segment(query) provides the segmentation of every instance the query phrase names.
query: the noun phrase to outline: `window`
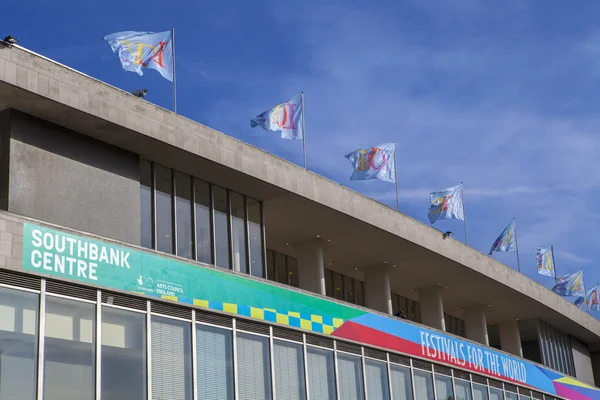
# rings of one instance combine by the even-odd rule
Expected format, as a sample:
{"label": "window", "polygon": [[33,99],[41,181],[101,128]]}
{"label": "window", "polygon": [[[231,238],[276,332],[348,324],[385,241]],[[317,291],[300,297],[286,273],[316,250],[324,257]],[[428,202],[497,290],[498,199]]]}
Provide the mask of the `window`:
{"label": "window", "polygon": [[151,330],[152,360],[152,400],[168,399],[173,400],[192,400],[192,381],[191,340],[191,323],[157,316],[152,316]]}
{"label": "window", "polygon": [[344,282],[344,300],[351,303],[355,303],[354,291],[353,286],[353,279],[347,276],[343,276]]}
{"label": "window", "polygon": [[277,400],[304,400],[306,397],[304,377],[304,372],[303,349],[301,344],[294,343],[278,340],[274,340],[274,361],[276,394]]}
{"label": "window", "polygon": [[363,387],[363,378],[361,357],[353,356],[346,354],[338,353],[337,357],[338,365],[338,375],[340,395],[340,399],[345,400],[360,400],[364,398]]}
{"label": "window", "polygon": [[101,349],[101,379],[102,397],[106,399],[125,400],[146,400],[146,314],[103,306],[102,310]]}
{"label": "window", "polygon": [[198,390],[198,400],[211,400],[216,399],[229,400],[233,400],[234,396],[233,360],[232,331],[205,325],[196,324],[196,331],[197,376]]}
{"label": "window", "polygon": [[141,235],[140,242],[141,246],[148,248],[153,248],[153,224],[152,185],[152,168],[150,162],[144,160],[140,160],[140,207]]}
{"label": "window", "polygon": [[216,266],[228,269],[230,268],[230,264],[229,243],[228,239],[229,235],[228,200],[227,191],[221,187],[213,186],[214,217],[215,225],[216,260],[215,261]]}
{"label": "window", "polygon": [[513,393],[505,392],[506,400],[519,400],[517,394]]}
{"label": "window", "polygon": [[9,399],[32,400],[36,399],[37,373],[38,313],[39,295],[0,287],[0,399]]}
{"label": "window", "polygon": [[333,351],[310,347],[307,347],[307,355],[308,369],[307,367],[309,386],[309,398],[323,400],[336,400],[336,394]]}
{"label": "window", "polygon": [[177,255],[186,258],[193,258],[192,221],[192,208],[191,204],[192,198],[192,186],[191,177],[182,173],[176,172],[175,174],[176,192],[176,216],[177,238]]}
{"label": "window", "polygon": [[244,273],[248,272],[247,264],[246,243],[246,217],[244,197],[237,193],[230,191],[231,211],[231,216],[232,220],[231,224],[232,228],[232,253],[233,270]]}
{"label": "window", "polygon": [[275,260],[275,266],[277,282],[284,284],[288,284],[288,278],[286,262],[286,256],[283,254],[275,252],[274,254]]}
{"label": "window", "polygon": [[367,390],[367,396],[369,400],[389,400],[390,397],[389,392],[387,369],[387,363],[369,359],[365,359],[366,380]]}
{"label": "window", "polygon": [[329,297],[333,297],[333,284],[332,271],[325,269],[324,274],[325,272],[325,276],[326,296]]}
{"label": "window", "polygon": [[489,400],[488,398],[488,394],[487,387],[485,386],[473,383],[473,400]]}
{"label": "window", "polygon": [[414,370],[414,379],[415,395],[416,399],[434,399],[434,393],[432,381],[432,374],[428,372],[418,370]]}
{"label": "window", "polygon": [[437,374],[435,375],[436,397],[439,400],[446,400],[453,397],[452,380],[450,377],[442,375]]}
{"label": "window", "polygon": [[263,258],[263,233],[262,226],[261,205],[259,201],[249,198],[247,199],[248,207],[248,224],[250,252],[250,266],[251,274],[256,277],[265,278]]}
{"label": "window", "polygon": [[172,209],[172,181],[171,170],[159,165],[155,164],[156,184],[156,245],[157,250],[168,253],[173,253],[173,241],[172,234],[173,230]]}
{"label": "window", "polygon": [[344,300],[343,281],[343,277],[340,273],[332,272],[333,282],[333,297],[336,299],[340,300]]}
{"label": "window", "polygon": [[412,391],[412,385],[410,373],[410,369],[406,367],[402,367],[394,364],[390,364],[390,377],[392,385],[392,400],[413,400]]}
{"label": "window", "polygon": [[238,388],[239,398],[245,400],[258,399],[271,400],[271,377],[269,347],[269,338],[238,332],[237,335],[237,352]]}
{"label": "window", "polygon": [[47,296],[46,301],[45,338],[44,381],[44,400],[60,400],[67,399],[90,400],[94,399],[95,387],[95,305],[66,299]]}
{"label": "window", "polygon": [[363,306],[365,305],[364,298],[363,282],[362,281],[354,280],[355,300],[355,304],[358,305]]}
{"label": "window", "polygon": [[503,395],[502,390],[490,387],[489,390],[490,396],[490,400],[502,400],[504,399]]}
{"label": "window", "polygon": [[287,265],[288,275],[289,285],[295,287],[299,287],[298,274],[298,268],[297,259],[296,259],[292,257],[287,257]]}
{"label": "window", "polygon": [[210,197],[210,187],[208,183],[194,178],[195,208],[196,230],[196,260],[208,264],[213,264],[212,253],[211,224]]}
{"label": "window", "polygon": [[271,250],[267,250],[267,279],[271,280],[272,281],[276,281],[277,276],[276,275],[274,260],[274,252]]}
{"label": "window", "polygon": [[456,400],[472,400],[471,393],[471,386],[470,382],[456,379],[455,378],[454,382],[456,394]]}

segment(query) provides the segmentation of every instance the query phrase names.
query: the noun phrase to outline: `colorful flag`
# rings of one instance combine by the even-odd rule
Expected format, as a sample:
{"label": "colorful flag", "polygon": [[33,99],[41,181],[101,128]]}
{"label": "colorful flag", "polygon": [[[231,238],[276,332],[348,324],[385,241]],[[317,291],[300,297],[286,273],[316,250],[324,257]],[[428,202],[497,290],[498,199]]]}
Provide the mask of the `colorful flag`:
{"label": "colorful flag", "polygon": [[552,291],[562,296],[586,296],[584,288],[583,274],[583,270],[566,275],[557,279],[557,284],[553,287]]}
{"label": "colorful flag", "polygon": [[536,250],[537,252],[536,257],[537,263],[538,273],[542,275],[554,277],[555,275],[555,271],[553,261],[552,253],[551,249],[544,249],[537,247]]}
{"label": "colorful flag", "polygon": [[581,296],[582,297],[579,297],[575,300],[574,305],[581,309],[584,309],[586,304],[587,304],[586,301],[585,297]]}
{"label": "colorful flag", "polygon": [[395,143],[389,143],[380,145],[376,147],[357,150],[345,156],[350,162],[355,169],[350,179],[353,180],[360,180],[379,179],[385,181],[392,182],[396,182],[395,169]]}
{"label": "colorful flag", "polygon": [[516,221],[517,220],[513,219],[510,224],[506,227],[494,243],[489,253],[490,256],[495,252],[504,252],[517,251],[516,236]]}
{"label": "colorful flag", "polygon": [[158,33],[150,32],[146,32],[125,31],[107,35],[104,38],[110,45],[114,53],[118,54],[124,70],[128,71],[137,72],[141,77],[144,68],[149,68],[157,70],[166,80],[173,81],[173,52],[172,31],[167,31]]}
{"label": "colorful flag", "polygon": [[431,224],[435,223],[437,220],[446,219],[453,219],[464,220],[464,212],[462,188],[462,184],[457,186],[430,193],[430,206],[428,216]]}
{"label": "colorful flag", "polygon": [[589,311],[600,311],[599,290],[600,286],[597,286],[588,291],[586,298],[586,303],[589,307]]}
{"label": "colorful flag", "polygon": [[251,120],[251,128],[259,126],[268,131],[281,131],[281,137],[285,139],[300,140],[304,139],[303,103],[301,94],[291,99],[287,102],[278,105],[272,109],[264,112]]}

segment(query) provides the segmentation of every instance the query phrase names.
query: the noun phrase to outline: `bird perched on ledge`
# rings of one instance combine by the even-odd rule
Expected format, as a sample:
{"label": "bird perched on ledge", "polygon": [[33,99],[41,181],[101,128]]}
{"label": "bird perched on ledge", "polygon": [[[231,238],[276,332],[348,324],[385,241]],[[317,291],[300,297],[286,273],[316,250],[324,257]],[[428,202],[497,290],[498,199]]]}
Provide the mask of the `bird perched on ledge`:
{"label": "bird perched on ledge", "polygon": [[449,231],[448,231],[444,233],[443,234],[443,239],[445,239],[449,237],[454,235],[453,232]]}

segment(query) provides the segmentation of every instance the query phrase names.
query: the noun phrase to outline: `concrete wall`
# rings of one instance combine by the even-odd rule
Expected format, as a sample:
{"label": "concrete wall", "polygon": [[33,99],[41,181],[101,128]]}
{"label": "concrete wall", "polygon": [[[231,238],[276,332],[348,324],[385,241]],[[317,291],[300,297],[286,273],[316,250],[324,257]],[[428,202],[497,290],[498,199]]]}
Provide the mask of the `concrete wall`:
{"label": "concrete wall", "polygon": [[10,109],[10,123],[8,211],[133,244],[140,244],[140,213],[139,156],[15,111]]}
{"label": "concrete wall", "polygon": [[582,381],[589,384],[594,385],[594,375],[592,367],[591,355],[588,346],[579,340],[571,336],[570,338],[575,369],[575,373],[577,378]]}

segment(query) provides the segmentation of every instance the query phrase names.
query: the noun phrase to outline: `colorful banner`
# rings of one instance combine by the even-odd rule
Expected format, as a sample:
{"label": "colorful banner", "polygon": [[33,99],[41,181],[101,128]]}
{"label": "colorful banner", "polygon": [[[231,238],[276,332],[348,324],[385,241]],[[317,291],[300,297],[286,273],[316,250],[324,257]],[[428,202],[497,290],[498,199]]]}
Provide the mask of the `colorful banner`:
{"label": "colorful banner", "polygon": [[430,193],[430,206],[428,216],[431,224],[435,223],[437,220],[448,219],[456,219],[464,221],[464,214],[463,195],[462,184],[453,187]]}
{"label": "colorful banner", "polygon": [[392,183],[396,182],[395,169],[395,143],[388,143],[370,148],[360,149],[350,153],[345,156],[350,162],[354,169],[353,173],[350,178],[352,181],[361,180],[378,179]]}
{"label": "colorful banner", "polygon": [[600,399],[600,390],[522,359],[437,331],[429,329],[392,317],[373,313],[341,303],[226,272],[218,269],[185,262],[152,253],[78,236],[36,225],[24,223],[23,269],[89,284],[151,296],[296,328],[315,333],[329,335],[370,345],[456,367],[553,394],[569,393],[569,399]]}
{"label": "colorful banner", "polygon": [[536,247],[536,259],[538,271],[539,274],[552,277],[555,277],[555,269],[553,261],[553,251],[551,247],[551,249]]}
{"label": "colorful banner", "polygon": [[304,140],[304,123],[303,116],[304,110],[303,95],[301,94],[286,102],[278,105],[271,109],[262,113],[250,121],[252,128],[259,126],[266,130],[270,131],[281,132],[281,138],[296,140]]}

